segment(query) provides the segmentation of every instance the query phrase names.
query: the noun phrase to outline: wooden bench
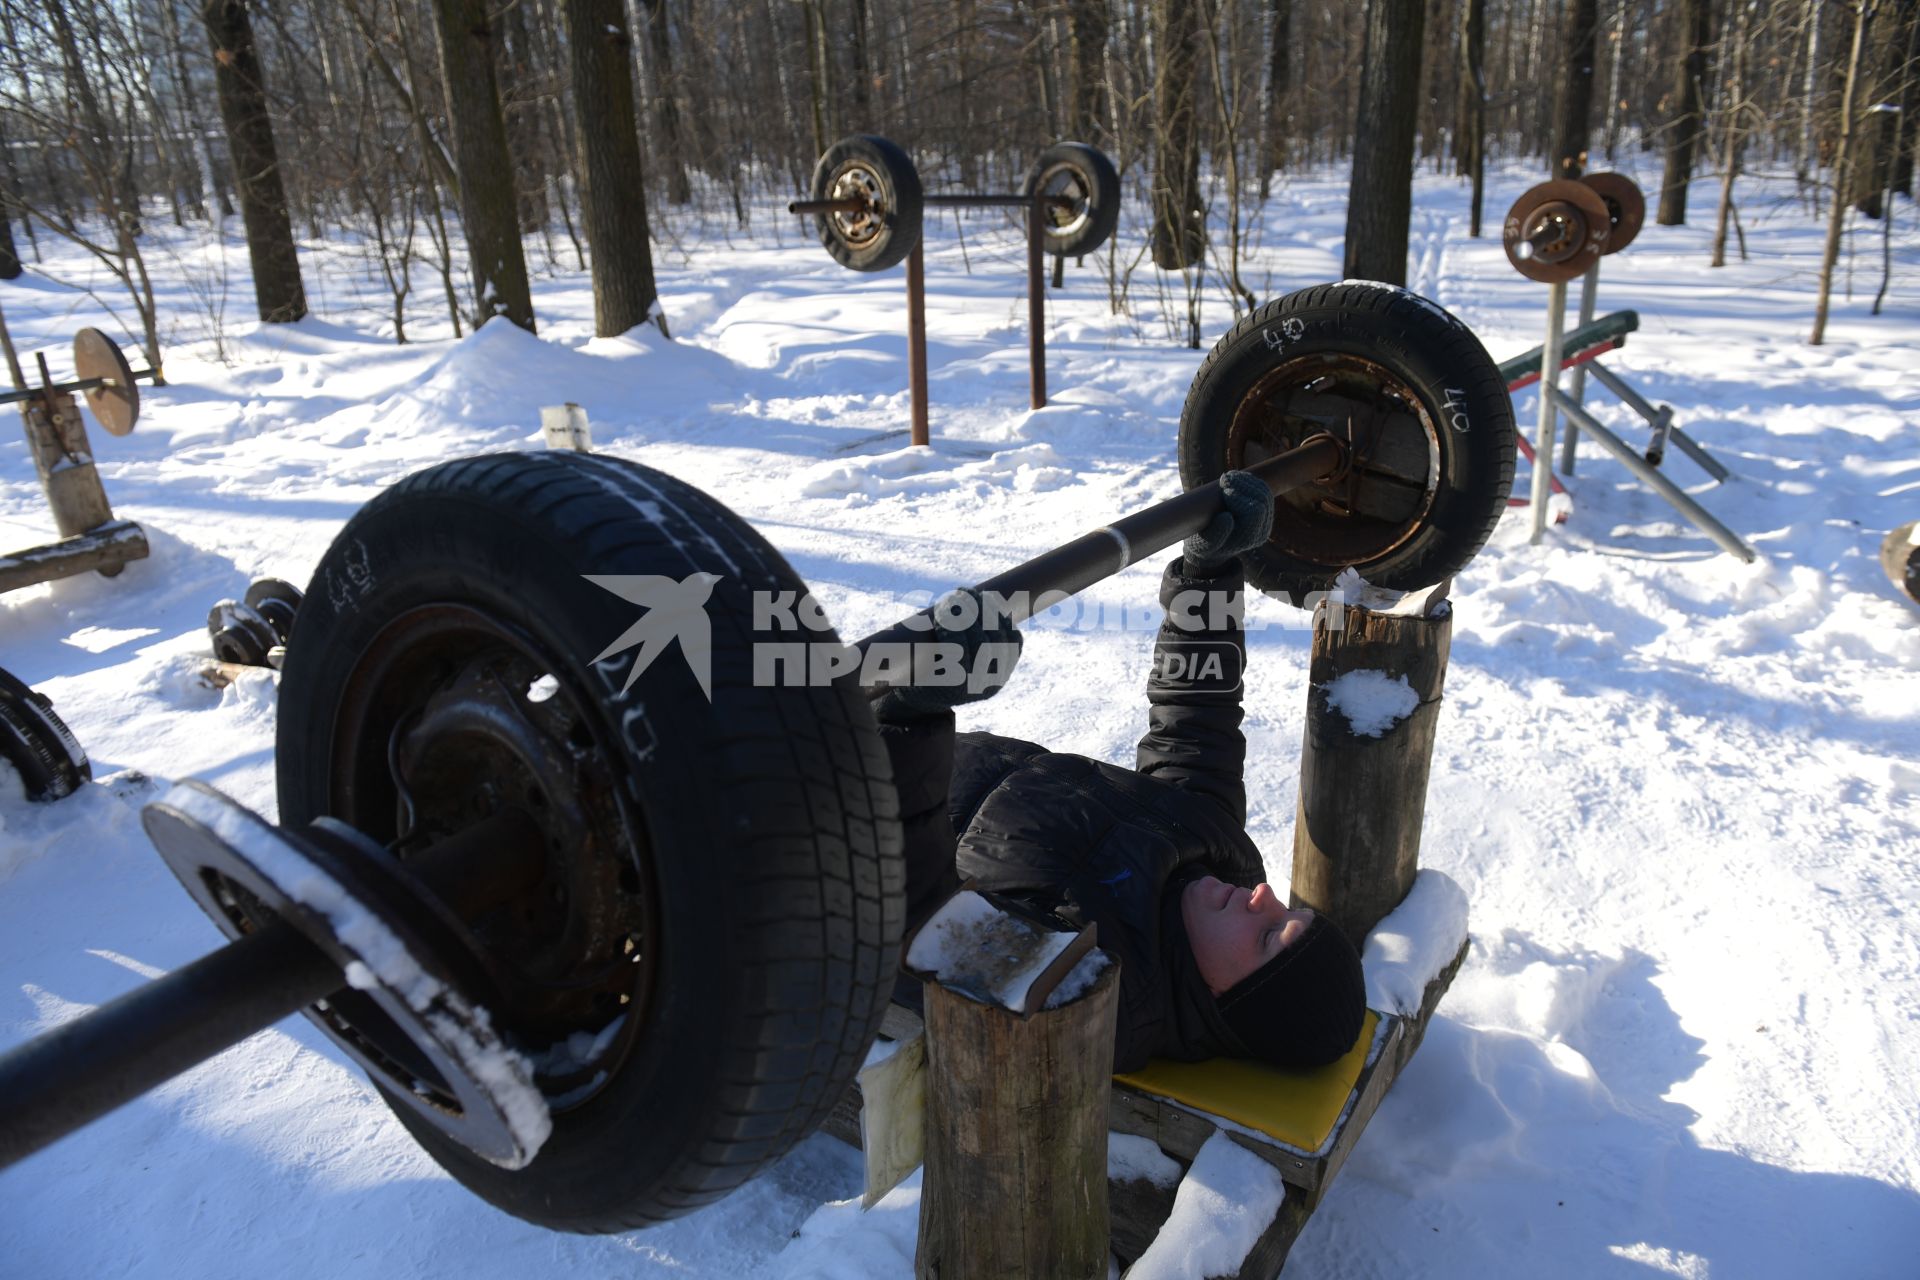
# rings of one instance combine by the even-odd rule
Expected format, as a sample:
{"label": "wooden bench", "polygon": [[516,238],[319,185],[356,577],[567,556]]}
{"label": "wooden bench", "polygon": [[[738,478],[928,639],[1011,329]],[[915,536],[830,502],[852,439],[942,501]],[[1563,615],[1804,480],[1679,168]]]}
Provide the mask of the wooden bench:
{"label": "wooden bench", "polygon": [[[1391,1087],[1420,1046],[1429,1022],[1467,954],[1464,942],[1444,970],[1428,984],[1418,1011],[1405,1017],[1371,1010],[1359,1041],[1348,1057],[1318,1072],[1290,1074],[1246,1062],[1154,1063],[1140,1073],[1115,1077],[1110,1108],[1110,1131],[1148,1139],[1184,1173],[1207,1140],[1220,1132],[1273,1167],[1287,1186],[1283,1202],[1235,1276],[1242,1280],[1272,1280]],[[1123,1267],[1130,1266],[1146,1251],[1173,1211],[1178,1180],[1110,1177],[1111,1247]],[[856,1082],[832,1112],[823,1130],[858,1149],[862,1146],[862,1092]],[[918,1014],[894,1004],[883,1021],[882,1040],[909,1043],[923,1032]],[[1216,1112],[1203,1104],[1221,1098]]]}

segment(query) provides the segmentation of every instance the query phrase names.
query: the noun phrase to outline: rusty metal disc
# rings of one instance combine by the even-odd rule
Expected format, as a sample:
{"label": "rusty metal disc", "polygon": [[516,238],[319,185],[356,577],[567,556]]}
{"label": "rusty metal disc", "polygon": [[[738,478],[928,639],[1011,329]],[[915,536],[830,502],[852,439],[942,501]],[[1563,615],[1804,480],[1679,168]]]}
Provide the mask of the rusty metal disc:
{"label": "rusty metal disc", "polygon": [[1617,253],[1631,243],[1643,225],[1646,205],[1643,193],[1632,179],[1621,173],[1609,171],[1585,175],[1579,180],[1598,194],[1606,205],[1610,216],[1611,232],[1602,252],[1605,256]]}
{"label": "rusty metal disc", "polygon": [[96,419],[105,430],[116,437],[130,434],[138,418],[140,396],[130,366],[116,344],[102,332],[93,328],[83,328],[75,337],[73,347],[76,376],[83,381],[98,378],[107,380],[109,384],[86,390],[83,394]]}
{"label": "rusty metal disc", "polygon": [[1580,181],[1561,179],[1539,184],[1522,195],[1510,209],[1503,227],[1503,243],[1510,262],[1524,277],[1545,283],[1565,282],[1583,275],[1605,251],[1612,223],[1606,205],[1598,193]]}

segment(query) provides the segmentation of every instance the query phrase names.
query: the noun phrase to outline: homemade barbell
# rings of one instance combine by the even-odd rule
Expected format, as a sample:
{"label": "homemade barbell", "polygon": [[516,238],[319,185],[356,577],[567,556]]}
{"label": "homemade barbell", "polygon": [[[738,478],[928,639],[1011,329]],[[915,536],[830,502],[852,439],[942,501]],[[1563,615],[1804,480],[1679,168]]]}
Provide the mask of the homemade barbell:
{"label": "homemade barbell", "polygon": [[118,574],[127,562],[148,556],[146,536],[136,523],[115,518],[93,460],[91,445],[73,393],[80,392],[104,429],[116,436],[129,435],[139,417],[139,378],[157,378],[157,369],[132,370],[119,348],[98,329],[82,329],[73,340],[74,379],[55,382],[43,353],[38,358],[41,386],[30,387],[4,322],[0,316],[0,338],[14,390],[0,393],[0,404],[21,404],[27,440],[61,540],[0,556],[0,592],[93,570],[110,577]]}
{"label": "homemade barbell", "polygon": [[1563,391],[1557,379],[1562,360],[1566,281],[1584,274],[1580,321],[1583,327],[1592,320],[1600,259],[1624,249],[1636,237],[1644,222],[1645,204],[1637,186],[1622,173],[1600,173],[1540,184],[1519,197],[1505,221],[1504,243],[1510,262],[1527,277],[1550,284],[1546,340],[1541,349],[1538,424],[1535,442],[1527,454],[1532,461],[1532,542],[1538,544],[1544,536],[1549,488],[1557,483],[1552,473],[1553,444],[1561,416],[1567,418],[1561,468],[1571,475],[1574,449],[1580,428],[1722,548],[1750,563],[1757,555],[1749,545],[1658,469],[1670,437],[1719,480],[1729,473],[1673,425],[1671,410],[1656,410],[1616,374],[1597,363],[1592,366],[1596,377],[1650,423],[1655,434],[1644,458],[1587,412],[1582,404],[1587,363],[1576,364],[1572,388]]}
{"label": "homemade barbell", "polygon": [[927,207],[980,208],[1002,207],[1027,209],[1030,407],[1037,410],[1047,404],[1044,320],[1044,254],[1079,257],[1097,250],[1117,228],[1120,194],[1118,173],[1105,154],[1083,143],[1064,141],[1047,147],[1030,170],[1021,193],[926,193],[910,157],[894,142],[874,135],[854,135],[841,140],[823,154],[812,175],[810,198],[789,203],[788,212],[813,216],[820,240],[834,260],[856,271],[875,272],[906,262],[911,444],[929,444],[925,319],[924,254],[922,248],[923,211]]}
{"label": "homemade barbell", "polygon": [[[741,519],[690,484],[608,455],[553,451],[458,459],[393,484],[348,521],[314,571],[282,678],[276,752],[279,825],[196,782],[180,782],[142,814],[146,831],[181,884],[230,940],[224,948],[0,1056],[0,1167],[19,1160],[298,1008],[364,1069],[403,1125],[463,1184],[506,1211],[557,1229],[613,1231],[678,1215],[739,1185],[822,1122],[866,1057],[893,988],[904,909],[893,778],[866,699],[881,682],[866,659],[924,637],[924,612],[844,647],[783,558]],[[1274,591],[1326,585],[1347,566],[1396,588],[1432,584],[1467,563],[1503,510],[1514,448],[1511,413],[1497,369],[1471,332],[1437,306],[1393,288],[1349,283],[1290,294],[1247,317],[1216,345],[1182,411],[1179,451],[1186,491],[989,578],[975,588],[1019,620],[1201,530],[1221,511],[1216,476],[1233,466],[1255,471],[1276,493],[1276,541],[1245,560],[1250,583]]]}

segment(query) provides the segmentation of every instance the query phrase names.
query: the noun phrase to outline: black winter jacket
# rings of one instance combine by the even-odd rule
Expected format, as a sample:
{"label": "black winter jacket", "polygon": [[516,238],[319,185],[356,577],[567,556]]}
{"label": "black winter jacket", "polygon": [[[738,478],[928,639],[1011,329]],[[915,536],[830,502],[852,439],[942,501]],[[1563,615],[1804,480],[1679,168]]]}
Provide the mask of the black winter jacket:
{"label": "black winter jacket", "polygon": [[[893,764],[905,825],[910,923],[917,925],[966,878],[983,891],[1017,896],[1075,926],[1097,922],[1099,945],[1122,965],[1114,1071],[1134,1071],[1154,1055],[1192,1060],[1248,1052],[1221,1018],[1193,960],[1180,917],[1177,887],[1205,873],[1248,887],[1265,878],[1259,853],[1245,833],[1244,744],[1239,679],[1245,651],[1239,620],[1243,585],[1237,566],[1218,578],[1187,578],[1177,557],[1162,574],[1161,603],[1169,611],[1156,640],[1154,668],[1148,683],[1149,723],[1132,770],[989,733],[956,734],[950,713],[881,727]],[[1232,593],[1232,605],[1210,618],[1183,593]]]}

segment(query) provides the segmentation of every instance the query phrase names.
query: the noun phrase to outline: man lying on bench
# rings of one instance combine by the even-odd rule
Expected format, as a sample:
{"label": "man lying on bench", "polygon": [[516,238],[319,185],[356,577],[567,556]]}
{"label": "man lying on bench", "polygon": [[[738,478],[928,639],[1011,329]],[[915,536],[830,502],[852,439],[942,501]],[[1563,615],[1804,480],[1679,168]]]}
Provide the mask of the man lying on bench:
{"label": "man lying on bench", "polygon": [[1364,1016],[1364,983],[1357,951],[1329,920],[1295,909],[1263,879],[1261,854],[1246,833],[1241,693],[1244,585],[1240,554],[1267,541],[1273,514],[1272,492],[1256,477],[1236,471],[1221,480],[1228,509],[1165,568],[1159,593],[1165,611],[1148,685],[1149,721],[1133,770],[988,733],[955,733],[952,707],[991,696],[1010,673],[1022,640],[1017,628],[980,617],[963,631],[937,626],[931,640],[960,645],[968,672],[996,668],[998,683],[914,684],[890,690],[874,706],[892,761],[905,830],[910,930],[925,921],[967,878],[981,891],[1021,901],[1076,929],[1096,922],[1099,944],[1122,965],[1113,1070],[1136,1071],[1154,1056],[1190,1060],[1234,1055],[1293,1069],[1325,1065],[1353,1047]]}

